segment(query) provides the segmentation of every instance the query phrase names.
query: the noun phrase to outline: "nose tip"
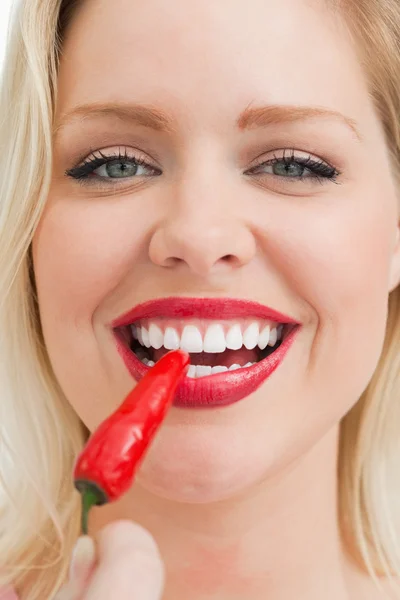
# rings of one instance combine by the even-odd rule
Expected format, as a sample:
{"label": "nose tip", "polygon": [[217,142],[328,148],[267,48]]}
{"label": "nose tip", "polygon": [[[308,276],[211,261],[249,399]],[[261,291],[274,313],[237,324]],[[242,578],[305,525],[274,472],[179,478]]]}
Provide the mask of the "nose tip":
{"label": "nose tip", "polygon": [[184,264],[193,273],[203,277],[216,272],[228,271],[242,266],[251,261],[256,251],[256,245],[253,235],[243,223],[229,219],[221,219],[211,222],[201,222],[194,220],[174,219],[165,223],[156,230],[151,239],[149,250],[149,256],[153,263],[161,267],[172,268]]}

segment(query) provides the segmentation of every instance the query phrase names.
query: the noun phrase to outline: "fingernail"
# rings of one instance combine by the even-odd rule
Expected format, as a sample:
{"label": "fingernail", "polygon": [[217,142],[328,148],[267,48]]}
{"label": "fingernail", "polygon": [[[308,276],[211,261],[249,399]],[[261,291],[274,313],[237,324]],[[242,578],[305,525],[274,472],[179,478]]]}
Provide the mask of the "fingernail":
{"label": "fingernail", "polygon": [[93,565],[96,555],[95,545],[93,539],[89,536],[80,536],[78,539],[74,547],[72,554],[69,573],[70,580],[80,580],[82,577],[86,576]]}

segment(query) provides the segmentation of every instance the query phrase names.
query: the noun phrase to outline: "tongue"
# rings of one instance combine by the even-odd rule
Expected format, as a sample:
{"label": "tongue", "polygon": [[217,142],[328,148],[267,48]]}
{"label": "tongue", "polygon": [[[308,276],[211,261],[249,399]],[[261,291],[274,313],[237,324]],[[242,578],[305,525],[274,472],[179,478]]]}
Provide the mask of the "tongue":
{"label": "tongue", "polygon": [[[230,367],[231,365],[236,364],[243,366],[249,362],[257,362],[259,357],[257,349],[249,350],[244,347],[238,350],[227,350],[222,353],[190,353],[191,365],[224,366]],[[164,348],[158,350],[154,350],[154,361],[156,362],[169,351]]]}

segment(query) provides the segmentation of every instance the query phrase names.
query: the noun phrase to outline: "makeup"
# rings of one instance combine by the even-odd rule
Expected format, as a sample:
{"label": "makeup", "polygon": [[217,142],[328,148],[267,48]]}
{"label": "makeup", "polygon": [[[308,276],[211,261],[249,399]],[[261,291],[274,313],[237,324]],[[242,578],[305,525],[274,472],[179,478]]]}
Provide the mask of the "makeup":
{"label": "makeup", "polygon": [[117,349],[131,375],[139,381],[168,350],[180,348],[190,354],[191,364],[187,375],[178,386],[174,402],[175,406],[190,408],[207,408],[230,405],[243,399],[252,393],[275,371],[285,358],[301,327],[300,323],[291,317],[256,302],[227,298],[193,298],[174,297],[149,301],[135,307],[111,323],[116,341]]}

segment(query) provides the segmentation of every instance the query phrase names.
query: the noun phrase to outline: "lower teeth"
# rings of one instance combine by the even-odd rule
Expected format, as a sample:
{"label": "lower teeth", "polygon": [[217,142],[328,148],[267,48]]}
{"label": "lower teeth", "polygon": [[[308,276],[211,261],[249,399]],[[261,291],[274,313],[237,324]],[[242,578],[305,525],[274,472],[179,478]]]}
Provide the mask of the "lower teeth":
{"label": "lower teeth", "polygon": [[[243,368],[247,368],[253,366],[256,362],[249,362],[242,366],[238,364],[234,364],[229,367],[223,366],[218,365],[213,367],[204,365],[190,365],[187,376],[190,378],[199,378],[207,376],[224,372],[231,371]],[[155,362],[146,358],[142,358],[141,360],[146,366],[151,367],[155,366]]]}

